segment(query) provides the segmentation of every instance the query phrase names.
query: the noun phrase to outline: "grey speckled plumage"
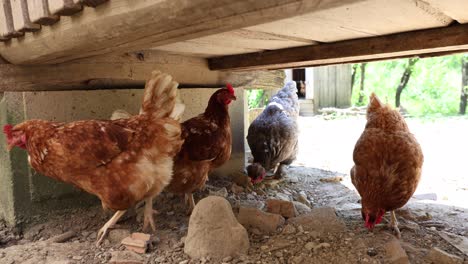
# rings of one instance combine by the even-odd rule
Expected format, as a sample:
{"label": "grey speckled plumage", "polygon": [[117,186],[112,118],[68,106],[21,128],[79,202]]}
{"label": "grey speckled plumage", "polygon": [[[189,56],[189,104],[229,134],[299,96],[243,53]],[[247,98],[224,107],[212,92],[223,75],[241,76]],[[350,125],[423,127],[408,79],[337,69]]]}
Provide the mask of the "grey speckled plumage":
{"label": "grey speckled plumage", "polygon": [[248,133],[247,140],[254,158],[254,163],[260,163],[267,171],[273,168],[278,164],[290,165],[295,160],[298,149],[298,125],[297,120],[299,113],[299,105],[297,93],[296,83],[292,81],[286,84],[280,91],[271,98],[269,103],[265,109],[252,123],[249,128]]}

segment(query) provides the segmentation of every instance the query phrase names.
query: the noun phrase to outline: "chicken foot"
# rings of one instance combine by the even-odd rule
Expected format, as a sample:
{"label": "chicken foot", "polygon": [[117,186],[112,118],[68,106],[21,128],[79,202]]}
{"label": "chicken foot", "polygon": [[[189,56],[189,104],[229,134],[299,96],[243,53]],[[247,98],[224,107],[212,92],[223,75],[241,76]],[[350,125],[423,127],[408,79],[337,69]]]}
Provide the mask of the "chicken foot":
{"label": "chicken foot", "polygon": [[158,211],[153,209],[153,197],[149,197],[145,199],[144,216],[143,226],[143,230],[146,230],[149,225],[154,233],[156,230],[156,226],[154,222],[154,214],[158,214]]}
{"label": "chicken foot", "polygon": [[195,206],[194,198],[192,193],[186,193],[185,196],[185,204],[188,206],[187,211],[187,215],[190,215],[193,210]]}
{"label": "chicken foot", "polygon": [[389,226],[395,233],[397,238],[400,239],[401,237],[401,233],[398,227],[398,222],[396,216],[395,211],[391,211],[390,213],[391,217],[390,226]]}
{"label": "chicken foot", "polygon": [[118,210],[109,221],[105,223],[103,227],[99,230],[97,236],[97,240],[96,245],[98,246],[100,245],[107,234],[109,228],[113,227],[121,217],[125,214],[126,210]]}
{"label": "chicken foot", "polygon": [[283,178],[285,174],[284,171],[284,167],[287,165],[283,164],[279,164],[277,168],[276,169],[275,173],[273,177],[275,179],[281,179]]}

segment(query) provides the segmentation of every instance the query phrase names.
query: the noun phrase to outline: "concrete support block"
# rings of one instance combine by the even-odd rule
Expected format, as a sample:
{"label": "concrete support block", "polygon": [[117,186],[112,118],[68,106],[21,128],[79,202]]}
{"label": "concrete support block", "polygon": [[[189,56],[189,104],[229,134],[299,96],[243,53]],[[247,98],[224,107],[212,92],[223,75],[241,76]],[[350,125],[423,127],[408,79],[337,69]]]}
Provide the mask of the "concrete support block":
{"label": "concrete support block", "polygon": [[[0,99],[0,124],[2,128],[5,123],[16,124],[28,119],[42,119],[65,122],[87,119],[109,119],[114,109],[123,109],[132,113],[137,113],[140,107],[143,93],[143,89],[123,89],[121,90],[65,91],[43,92],[5,92]],[[0,219],[5,219],[9,225],[14,225],[20,223],[32,215],[53,210],[88,205],[97,203],[98,199],[71,186],[37,174],[29,165],[27,161],[27,153],[23,150],[16,148],[10,152],[6,152],[6,140],[2,132],[0,134]],[[244,98],[242,89],[236,89],[237,100],[232,103],[230,109],[233,140],[232,157],[228,163],[213,173],[227,175],[242,170],[244,166]],[[203,112],[211,95],[216,89],[199,88],[195,89],[180,89],[180,96],[186,105],[186,109],[183,120],[193,117]]]}

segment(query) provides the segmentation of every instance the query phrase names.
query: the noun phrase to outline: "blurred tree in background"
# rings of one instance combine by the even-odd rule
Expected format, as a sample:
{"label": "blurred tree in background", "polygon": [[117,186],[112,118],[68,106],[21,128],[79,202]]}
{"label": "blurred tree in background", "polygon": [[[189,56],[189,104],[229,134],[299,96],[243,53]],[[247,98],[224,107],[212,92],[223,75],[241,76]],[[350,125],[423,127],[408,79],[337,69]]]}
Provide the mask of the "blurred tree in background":
{"label": "blurred tree in background", "polygon": [[[459,54],[455,55],[420,59],[415,61],[411,68],[411,78],[408,78],[405,88],[401,92],[400,97],[400,101],[409,114],[414,116],[435,115],[455,115],[459,113],[461,105],[460,101],[461,97],[460,93],[462,82],[462,67],[463,61],[466,61],[467,54]],[[353,104],[359,106],[368,104],[368,97],[373,91],[385,102],[395,106],[393,98],[396,98],[397,90],[404,80],[404,75],[410,64],[408,59],[399,59],[397,60],[370,62],[365,65],[365,85],[362,92],[357,89],[353,89],[352,100]],[[361,79],[361,71],[357,70],[355,74],[355,79],[356,85]],[[362,102],[359,102],[359,97],[364,95]]]}

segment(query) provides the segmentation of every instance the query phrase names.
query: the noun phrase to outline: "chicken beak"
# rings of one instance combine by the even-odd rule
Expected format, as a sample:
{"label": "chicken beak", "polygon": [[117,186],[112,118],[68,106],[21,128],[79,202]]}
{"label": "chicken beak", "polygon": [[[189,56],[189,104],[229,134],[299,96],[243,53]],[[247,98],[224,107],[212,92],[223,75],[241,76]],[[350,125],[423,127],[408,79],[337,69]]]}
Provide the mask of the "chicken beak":
{"label": "chicken beak", "polygon": [[235,95],[231,95],[230,99],[235,101],[237,99]]}

